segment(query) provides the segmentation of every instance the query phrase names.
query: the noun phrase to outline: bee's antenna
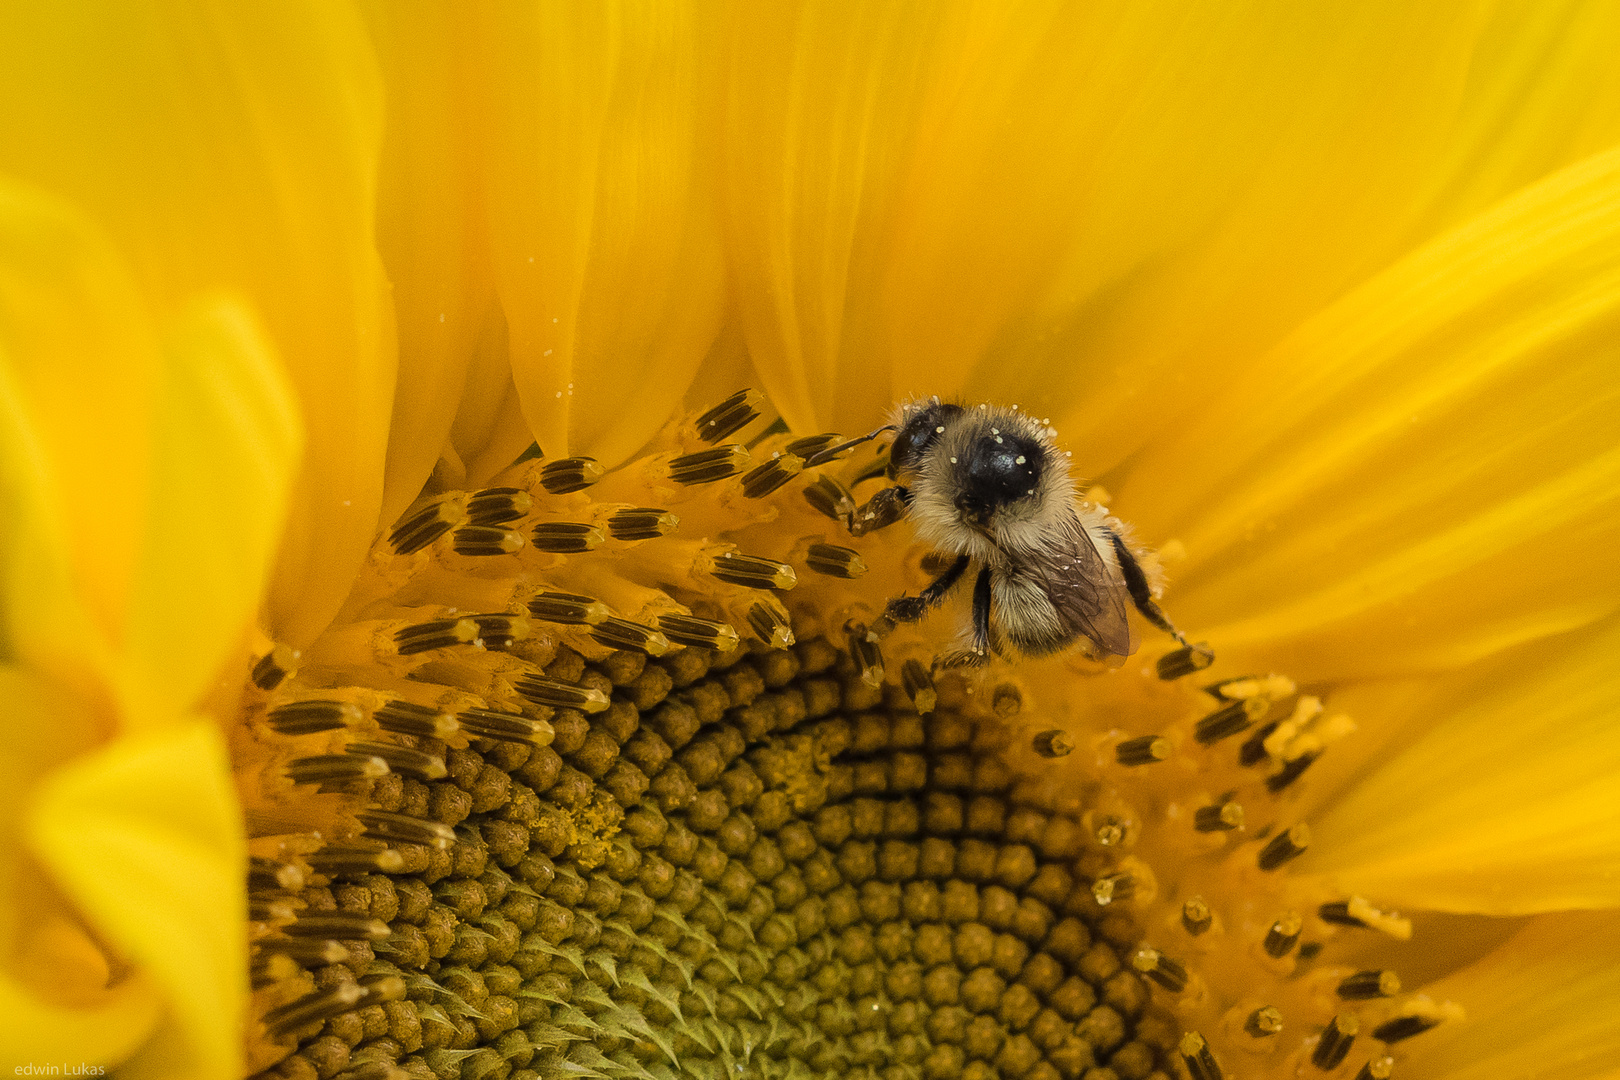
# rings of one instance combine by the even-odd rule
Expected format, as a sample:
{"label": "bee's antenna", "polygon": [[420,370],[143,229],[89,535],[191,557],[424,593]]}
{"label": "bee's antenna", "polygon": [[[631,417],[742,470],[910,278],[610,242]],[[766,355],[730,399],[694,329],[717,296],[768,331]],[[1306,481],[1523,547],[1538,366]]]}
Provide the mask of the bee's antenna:
{"label": "bee's antenna", "polygon": [[842,453],[860,444],[871,440],[885,432],[891,432],[896,430],[893,425],[884,425],[867,434],[848,441],[825,448],[807,458],[805,462],[806,467],[815,466],[826,463]]}

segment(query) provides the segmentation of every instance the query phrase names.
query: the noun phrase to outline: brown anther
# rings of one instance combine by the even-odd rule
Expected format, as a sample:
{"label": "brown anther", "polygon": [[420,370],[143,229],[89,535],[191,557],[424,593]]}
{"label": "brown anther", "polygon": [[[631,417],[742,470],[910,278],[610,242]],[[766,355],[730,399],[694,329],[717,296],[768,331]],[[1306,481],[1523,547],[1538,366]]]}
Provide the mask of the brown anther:
{"label": "brown anther", "polygon": [[273,1009],[264,1014],[263,1023],[273,1039],[278,1039],[301,1028],[323,1021],[351,1010],[364,996],[364,990],[356,983],[347,983],[325,990],[313,992],[285,1005]]}
{"label": "brown anther", "polygon": [[1334,1017],[1323,1031],[1311,1056],[1312,1064],[1322,1071],[1332,1070],[1342,1063],[1349,1051],[1359,1029],[1359,1019],[1353,1014],[1339,1014]]}
{"label": "brown anther", "polygon": [[248,920],[263,922],[290,921],[296,916],[298,905],[291,896],[280,896],[250,893],[248,899]]}
{"label": "brown anther", "polygon": [[688,486],[709,483],[735,476],[746,468],[751,460],[748,451],[742,445],[728,444],[674,458],[668,464],[668,477],[677,483]]}
{"label": "brown anther", "polygon": [[1168,740],[1160,736],[1147,735],[1120,742],[1116,748],[1116,759],[1120,764],[1128,766],[1138,766],[1165,761],[1171,756],[1172,746]]}
{"label": "brown anther", "polygon": [[329,846],[303,857],[316,872],[336,876],[397,872],[405,866],[405,858],[399,851],[388,848],[378,849]]}
{"label": "brown anther", "polygon": [[739,639],[736,629],[727,623],[682,615],[664,615],[657,618],[658,628],[670,641],[695,648],[707,648],[723,654],[736,649]]}
{"label": "brown anther", "polygon": [[1362,897],[1357,896],[1345,901],[1324,903],[1319,909],[1319,915],[1324,921],[1337,924],[1378,930],[1400,940],[1408,940],[1411,935],[1411,921],[1400,915],[1380,910]]}
{"label": "brown anther", "polygon": [[1135,893],[1135,879],[1128,873],[1118,873],[1098,878],[1092,883],[1091,890],[1093,896],[1099,906],[1106,906],[1113,902],[1129,899]]}
{"label": "brown anther", "polygon": [[305,911],[292,923],[282,928],[284,934],[295,937],[330,939],[341,941],[381,941],[391,933],[387,924],[366,915],[341,912],[315,912]]}
{"label": "brown anther", "polygon": [[466,510],[468,523],[477,526],[490,526],[503,524],[520,518],[527,514],[534,503],[529,491],[513,487],[496,487],[473,492],[468,500]]}
{"label": "brown anther", "polygon": [[256,957],[249,963],[250,987],[256,990],[272,984],[297,976],[302,970],[302,966],[291,957],[281,953],[268,953]]}
{"label": "brown anther", "polygon": [[906,660],[902,667],[901,677],[903,689],[919,715],[931,714],[937,706],[938,698],[931,671],[915,658]]}
{"label": "brown anther", "polygon": [[408,555],[424,548],[453,528],[467,520],[465,508],[459,499],[449,498],[436,501],[401,521],[391,532],[388,539],[389,544],[397,554]]}
{"label": "brown anther", "polygon": [[799,438],[791,441],[784,448],[785,452],[807,459],[832,446],[844,441],[843,437],[840,433],[828,432]]}
{"label": "brown anther", "polygon": [[1320,752],[1304,754],[1288,762],[1276,773],[1267,778],[1266,783],[1268,790],[1274,793],[1279,792],[1294,782],[1316,760],[1320,757]]}
{"label": "brown anther", "polygon": [[392,743],[366,741],[349,743],[345,748],[345,753],[362,757],[376,757],[386,762],[390,771],[423,780],[439,779],[446,774],[445,762],[442,757]]}
{"label": "brown anther", "polygon": [[503,613],[469,615],[478,628],[478,640],[486,649],[501,650],[507,649],[515,642],[528,639],[532,633],[532,623],[527,616]]}
{"label": "brown anther", "polygon": [[856,674],[860,681],[873,688],[881,687],[884,677],[884,666],[877,636],[869,630],[866,624],[851,620],[844,625],[849,654],[855,666]]}
{"label": "brown anther", "polygon": [[258,857],[253,857],[250,862],[247,880],[249,890],[263,890],[276,889],[294,892],[302,888],[306,880],[305,872],[296,864]]}
{"label": "brown anther", "polygon": [[794,644],[795,639],[787,618],[771,606],[764,603],[755,603],[750,608],[748,614],[749,627],[760,641],[773,648],[787,648]]}
{"label": "brown anther", "polygon": [[625,619],[611,617],[592,627],[591,636],[599,643],[614,649],[630,650],[656,657],[669,652],[673,646],[669,638],[661,632]]}
{"label": "brown anther", "polygon": [[602,530],[591,524],[572,522],[542,522],[535,525],[531,534],[531,543],[536,550],[552,553],[573,554],[588,552],[600,546],[606,538]]}
{"label": "brown anther", "polygon": [[1194,737],[1200,744],[1209,745],[1243,731],[1265,715],[1269,708],[1269,701],[1260,697],[1253,697],[1243,700],[1235,701],[1203,717],[1195,724]]}
{"label": "brown anther", "polygon": [[1337,901],[1324,903],[1318,909],[1319,916],[1323,921],[1336,924],[1360,928],[1367,928],[1367,923],[1350,912],[1350,901]]}
{"label": "brown anther", "polygon": [[859,553],[850,548],[817,542],[809,547],[806,556],[806,565],[813,571],[828,576],[845,579],[856,579],[867,572],[867,566]]}
{"label": "brown anther", "polygon": [[1183,965],[1151,947],[1143,945],[1131,955],[1131,965],[1134,969],[1172,993],[1180,993],[1187,987],[1188,973]]}
{"label": "brown anther", "polygon": [[796,585],[796,575],[791,566],[766,558],[727,551],[714,556],[710,561],[709,570],[716,578],[733,585],[757,589],[790,590]]}
{"label": "brown anther", "polygon": [[390,771],[387,762],[381,758],[373,756],[362,757],[345,754],[322,755],[292,759],[284,768],[285,775],[295,784],[314,784],[376,778],[385,775]]}
{"label": "brown anther", "polygon": [[759,409],[765,400],[761,393],[750,388],[738,391],[700,415],[695,422],[695,432],[702,441],[712,443],[724,438],[745,426],[760,415]]}
{"label": "brown anther", "polygon": [[1214,662],[1214,652],[1205,644],[1199,643],[1185,646],[1165,654],[1156,663],[1157,674],[1163,680],[1174,680],[1207,668]]}
{"label": "brown anther", "polygon": [[1223,1074],[1220,1068],[1202,1035],[1196,1032],[1188,1032],[1183,1035],[1178,1044],[1178,1051],[1187,1070],[1191,1080],[1223,1080]]}
{"label": "brown anther", "polygon": [[1182,924],[1189,934],[1197,936],[1209,930],[1213,923],[1213,914],[1207,902],[1196,896],[1185,901],[1182,908]]}
{"label": "brown anther", "polygon": [[842,483],[830,476],[822,474],[803,489],[805,500],[815,509],[824,515],[848,526],[856,510],[856,504],[851,493]]}
{"label": "brown anther", "polygon": [[1281,723],[1277,721],[1272,721],[1263,725],[1241,745],[1239,753],[1239,764],[1247,768],[1267,759],[1265,741]]}
{"label": "brown anther", "polygon": [[1280,958],[1288,954],[1293,948],[1297,941],[1303,926],[1303,920],[1297,912],[1288,912],[1275,921],[1269,929],[1263,943],[1264,951],[1274,958]]}
{"label": "brown anther", "polygon": [[1062,729],[1052,729],[1037,733],[1032,740],[1033,748],[1038,755],[1049,759],[1068,756],[1076,748],[1073,739]]}
{"label": "brown anther", "polygon": [[423,845],[432,848],[447,849],[456,840],[454,830],[440,822],[423,820],[407,815],[376,810],[359,811],[355,816],[365,827],[364,835],[381,840]]}
{"label": "brown anther", "polygon": [[1307,824],[1298,823],[1274,837],[1261,851],[1257,858],[1258,867],[1264,871],[1273,871],[1305,852],[1310,842],[1310,830]]}
{"label": "brown anther", "polygon": [[368,974],[359,981],[363,992],[362,1005],[382,1004],[403,999],[408,991],[404,981],[400,976],[390,973]]}
{"label": "brown anther", "polygon": [[331,700],[307,700],[286,703],[270,710],[266,717],[267,724],[278,733],[286,735],[298,735],[338,729],[358,724],[364,718],[361,710],[351,703]]}
{"label": "brown anther", "polygon": [[1357,1074],[1356,1080],[1389,1080],[1392,1074],[1395,1062],[1393,1057],[1384,1056],[1368,1061]]}
{"label": "brown anther", "polygon": [[609,707],[610,702],[606,694],[599,689],[576,686],[550,678],[536,675],[522,675],[514,681],[513,688],[526,699],[536,704],[557,708],[571,708],[590,713],[602,712]]}
{"label": "brown anther", "polygon": [[1247,675],[1224,679],[1204,687],[1204,692],[1218,699],[1232,701],[1259,697],[1273,702],[1295,694],[1297,687],[1293,680],[1285,676],[1272,674],[1264,676]]}
{"label": "brown anther", "polygon": [[573,625],[595,625],[610,617],[611,613],[607,606],[591,597],[575,594],[552,591],[541,591],[530,598],[527,605],[530,613],[534,618],[550,622]]}
{"label": "brown anther", "polygon": [[1283,1028],[1283,1018],[1280,1010],[1270,1005],[1254,1010],[1245,1021],[1244,1031],[1251,1036],[1257,1038],[1269,1037],[1279,1034]]}
{"label": "brown anther", "polygon": [[804,460],[795,454],[780,453],[744,474],[741,481],[744,497],[752,499],[761,498],[774,492],[802,471],[804,467]]}
{"label": "brown anther", "polygon": [[480,637],[478,624],[471,618],[462,617],[435,620],[403,627],[394,634],[396,652],[401,656],[413,655],[436,649],[473,644]]}
{"label": "brown anther", "polygon": [[344,963],[350,959],[351,951],[343,942],[331,939],[321,940],[306,938],[273,938],[262,938],[253,944],[260,953],[285,955],[301,966],[313,967]]}
{"label": "brown anther", "polygon": [[1396,972],[1387,969],[1361,971],[1343,980],[1337,988],[1337,994],[1342,998],[1353,1000],[1361,1000],[1392,997],[1401,991],[1401,982]]}
{"label": "brown anther", "polygon": [[554,739],[554,730],[549,722],[532,719],[519,715],[474,708],[457,712],[456,718],[462,730],[475,737],[540,746],[549,745]]}
{"label": "brown anther", "polygon": [[465,526],[455,530],[451,539],[452,550],[458,555],[480,558],[514,554],[522,549],[525,543],[523,535],[514,530],[496,526]]}
{"label": "brown anther", "polygon": [[270,691],[279,686],[287,677],[296,672],[300,655],[299,651],[283,644],[277,644],[253,665],[250,677],[253,684],[261,690]]}
{"label": "brown anther", "polygon": [[394,733],[436,738],[441,738],[460,729],[452,715],[432,708],[400,700],[393,700],[373,711],[372,718],[383,729]]}
{"label": "brown anther", "polygon": [[614,539],[622,541],[637,541],[657,538],[674,532],[679,524],[678,516],[666,510],[657,508],[637,507],[621,509],[610,515],[606,521],[609,532]]}
{"label": "brown anther", "polygon": [[1373,1037],[1389,1045],[1423,1033],[1439,1025],[1445,1017],[1438,1015],[1415,1014],[1398,1017],[1382,1024],[1373,1031]]}
{"label": "brown anther", "polygon": [[1228,801],[1199,808],[1195,813],[1194,825],[1196,830],[1202,832],[1227,831],[1243,828],[1245,818],[1242,806],[1236,802]]}
{"label": "brown anther", "polygon": [[544,490],[554,495],[568,494],[592,485],[605,474],[605,470],[595,459],[588,457],[563,458],[546,464],[541,469],[539,480]]}

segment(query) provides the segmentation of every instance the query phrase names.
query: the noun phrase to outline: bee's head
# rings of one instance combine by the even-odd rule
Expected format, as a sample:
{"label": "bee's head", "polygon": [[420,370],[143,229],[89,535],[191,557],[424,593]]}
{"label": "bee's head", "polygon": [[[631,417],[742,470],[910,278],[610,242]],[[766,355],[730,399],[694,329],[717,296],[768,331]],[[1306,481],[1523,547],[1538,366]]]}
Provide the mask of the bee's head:
{"label": "bee's head", "polygon": [[955,481],[954,505],[964,524],[982,528],[1002,509],[1021,500],[1036,500],[1039,494],[1048,451],[1037,439],[1013,430],[988,427],[959,449],[952,461]]}
{"label": "bee's head", "polygon": [[959,405],[940,402],[935,399],[926,404],[907,409],[897,427],[898,433],[890,449],[890,457],[887,474],[891,480],[897,478],[902,472],[916,468],[927,451],[949,428],[954,420],[966,411]]}

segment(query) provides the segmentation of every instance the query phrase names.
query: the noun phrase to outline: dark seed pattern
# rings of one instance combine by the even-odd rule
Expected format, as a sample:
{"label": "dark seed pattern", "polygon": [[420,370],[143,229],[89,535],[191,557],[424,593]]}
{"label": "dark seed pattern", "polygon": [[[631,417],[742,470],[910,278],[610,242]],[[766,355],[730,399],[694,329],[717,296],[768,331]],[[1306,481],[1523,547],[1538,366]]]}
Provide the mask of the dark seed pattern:
{"label": "dark seed pattern", "polygon": [[[317,989],[265,1020],[269,1031],[301,1047],[275,1075],[338,1075],[361,1064],[398,1067],[408,1076],[550,1078],[620,1074],[661,1078],[901,1076],[932,1080],[971,1076],[1079,1080],[1110,1063],[1120,1077],[1145,1078],[1175,1051],[1168,1023],[1136,1031],[1149,990],[1186,985],[1186,968],[1158,952],[1145,970],[1132,945],[1104,935],[1090,889],[1056,888],[1082,845],[1081,812],[1016,785],[1010,772],[965,768],[976,748],[1003,737],[998,717],[977,720],[949,709],[843,712],[839,686],[862,686],[851,654],[817,641],[704,673],[682,659],[684,679],[635,677],[606,709],[576,723],[556,714],[551,745],[486,742],[462,751],[422,738],[415,753],[444,759],[447,776],[410,780],[402,807],[361,812],[368,831],[398,848],[406,868],[388,875],[364,866],[364,851],[294,893],[305,908],[287,928],[288,955],[311,966]],[[593,806],[620,825],[605,844],[579,835]],[[304,941],[338,939],[357,952],[345,963],[325,963]],[[398,980],[399,999],[371,1009],[365,978]],[[268,863],[257,880],[282,880]]]}

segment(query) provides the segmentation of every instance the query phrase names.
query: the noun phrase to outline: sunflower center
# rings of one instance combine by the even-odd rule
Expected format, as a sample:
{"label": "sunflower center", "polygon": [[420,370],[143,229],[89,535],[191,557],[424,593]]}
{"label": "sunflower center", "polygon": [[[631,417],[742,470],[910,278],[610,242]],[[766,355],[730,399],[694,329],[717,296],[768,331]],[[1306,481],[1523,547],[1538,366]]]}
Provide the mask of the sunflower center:
{"label": "sunflower center", "polygon": [[[236,753],[256,857],[250,879],[257,1017],[252,1058],[281,1078],[833,1077],[1136,1080],[1178,1072],[1211,1078],[1255,1066],[1389,1074],[1388,1059],[1357,1035],[1393,1042],[1436,1022],[1422,1007],[1396,1004],[1396,974],[1323,962],[1346,927],[1405,934],[1406,923],[1359,898],[1316,896],[1282,869],[1309,846],[1308,826],[1288,819],[1280,798],[1348,725],[1277,675],[1187,686],[1209,655],[1184,648],[1118,673],[1072,661],[1057,696],[1032,675],[933,672],[925,636],[889,630],[879,615],[887,586],[856,588],[870,561],[898,579],[922,560],[901,535],[857,553],[823,515],[848,515],[849,489],[827,475],[795,479],[830,437],[711,447],[753,417],[741,395],[696,420],[698,435],[608,477],[588,459],[521,463],[495,487],[428,498],[383,539],[342,620],[301,656],[277,647],[262,657]],[[1042,697],[1088,696],[1104,724],[1055,723]]]}

